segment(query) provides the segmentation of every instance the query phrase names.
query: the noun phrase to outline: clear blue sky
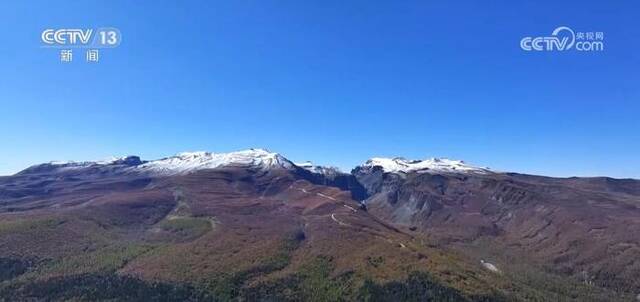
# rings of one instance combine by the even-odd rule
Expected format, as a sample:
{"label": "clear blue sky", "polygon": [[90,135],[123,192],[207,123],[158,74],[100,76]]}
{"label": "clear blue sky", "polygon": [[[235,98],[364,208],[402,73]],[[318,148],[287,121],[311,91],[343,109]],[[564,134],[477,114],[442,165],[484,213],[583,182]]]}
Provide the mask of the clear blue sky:
{"label": "clear blue sky", "polygon": [[[0,9],[0,175],[13,173],[31,164],[55,160],[88,160],[135,153],[149,160],[188,150],[228,151],[262,146],[296,161],[309,160],[348,169],[372,156],[402,156],[410,158],[449,157],[501,170],[563,176],[603,175],[640,178],[640,2],[634,1],[476,1],[138,1],[2,1]],[[40,33],[47,28],[95,28],[106,26],[119,27],[124,37],[119,48],[103,51],[98,64],[87,64],[78,52],[72,64],[61,64],[57,50],[40,48]],[[526,53],[518,47],[523,36],[545,36],[562,24],[579,31],[605,32],[605,52]]]}

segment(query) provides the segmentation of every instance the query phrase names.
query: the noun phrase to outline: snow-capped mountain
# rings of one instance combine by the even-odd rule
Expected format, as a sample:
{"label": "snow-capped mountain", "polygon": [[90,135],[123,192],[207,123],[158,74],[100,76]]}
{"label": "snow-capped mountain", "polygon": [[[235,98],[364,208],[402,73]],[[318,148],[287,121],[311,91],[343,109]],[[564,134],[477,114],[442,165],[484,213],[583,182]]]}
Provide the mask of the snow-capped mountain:
{"label": "snow-capped mountain", "polygon": [[460,160],[453,160],[442,158],[434,158],[422,160],[409,160],[402,158],[379,158],[378,157],[369,159],[362,167],[367,168],[381,167],[384,172],[391,173],[430,172],[436,172],[459,173],[463,172],[468,173],[488,173],[492,171],[487,168],[485,168],[469,165]]}
{"label": "snow-capped mountain", "polygon": [[[331,178],[348,174],[335,167],[314,165],[312,162],[294,163],[278,153],[273,152],[263,149],[250,149],[226,153],[201,152],[184,152],[177,155],[150,161],[143,161],[137,156],[115,157],[105,160],[97,161],[75,162],[71,161],[63,162],[53,162],[32,166],[19,173],[47,173],[51,172],[78,173],[90,172],[135,174],[140,173],[152,174],[165,176],[185,174],[201,170],[225,167],[250,167],[262,169],[276,168],[291,169],[296,169],[300,168],[315,174],[319,174]],[[355,169],[360,170],[373,170],[377,167],[387,173],[409,173],[413,172],[424,173],[491,173],[490,169],[468,165],[462,161],[439,158],[435,158],[423,160],[409,160],[402,158],[376,158],[370,159]]]}
{"label": "snow-capped mountain", "polygon": [[116,167],[132,167],[140,165],[144,163],[138,156],[127,156],[123,157],[112,157],[108,159],[95,161],[84,161],[80,162],[72,161],[52,161],[48,163],[40,164],[32,166],[20,172],[19,174],[53,172],[63,172],[76,171],[93,168]]}
{"label": "snow-capped mountain", "polygon": [[[488,277],[477,284],[485,293],[487,284],[523,267],[532,272],[538,267],[567,267],[556,276],[545,270],[539,276],[567,281],[560,286],[574,288],[578,271],[580,280],[635,290],[640,271],[627,260],[640,258],[640,251],[628,243],[640,242],[640,181],[631,179],[593,178],[559,178],[497,172],[449,159],[410,160],[399,158],[372,158],[348,173],[308,162],[295,164],[278,154],[260,148],[227,153],[191,152],[151,161],[143,161],[134,156],[89,162],[54,162],[33,166],[15,175],[0,177],[0,267],[17,263],[24,268],[18,274],[41,269],[53,269],[44,261],[33,261],[31,250],[37,249],[40,259],[73,260],[73,255],[87,252],[87,246],[107,244],[177,246],[184,257],[160,248],[152,261],[144,255],[122,268],[130,273],[146,272],[149,276],[174,277],[174,269],[158,271],[157,264],[169,266],[177,260],[186,261],[174,267],[193,265],[192,271],[214,277],[221,271],[201,271],[203,262],[214,263],[232,259],[219,268],[224,272],[240,263],[253,263],[255,256],[282,255],[282,238],[294,239],[295,249],[285,251],[303,257],[299,263],[316,263],[318,255],[329,254],[345,266],[339,269],[364,269],[358,275],[371,272],[370,250],[386,261],[376,263],[380,268],[398,275],[407,273],[406,266],[437,272],[427,258],[433,255],[438,267],[444,264],[440,248],[470,248],[460,251],[460,258],[441,272],[448,279],[454,271],[467,280]],[[519,289],[535,286],[534,297],[546,289],[544,279],[530,283],[528,278],[509,280],[505,291],[511,293],[516,283]],[[59,281],[60,289],[85,280],[88,262],[77,266],[77,279]],[[263,272],[264,262],[256,263],[257,278],[270,278],[271,270]],[[298,278],[295,265],[277,272],[292,271],[282,284],[290,284],[290,278]],[[19,287],[4,296],[11,298],[25,292],[25,301],[32,297]],[[51,274],[52,281],[70,271],[65,266]],[[96,275],[97,292],[105,285],[103,275]],[[424,237],[436,245],[415,244],[415,238]],[[601,301],[631,301],[610,298],[609,292],[603,292]],[[591,295],[576,299],[573,295],[564,300],[590,301]],[[9,276],[20,286],[25,279],[19,275]],[[110,273],[112,269],[94,266],[97,273]],[[246,291],[258,294],[269,291],[271,287]],[[3,295],[12,286],[0,286],[0,301]],[[610,253],[611,247],[623,247],[623,253]],[[611,276],[630,276],[611,283]],[[45,283],[34,285],[35,289],[51,287]],[[486,301],[498,301],[502,299],[482,298]],[[129,278],[116,283],[129,284]],[[294,282],[291,292],[299,290]]]}
{"label": "snow-capped mountain", "polygon": [[288,169],[295,167],[293,163],[279,154],[262,149],[250,149],[246,150],[226,153],[198,152],[186,152],[170,157],[148,162],[137,167],[136,170],[153,172],[163,174],[181,174],[206,169],[212,169],[227,166],[238,166],[243,167],[250,166],[264,168],[269,168],[278,167]]}
{"label": "snow-capped mountain", "polygon": [[205,169],[212,169],[229,166],[238,166],[243,167],[250,166],[264,168],[269,168],[278,167],[288,169],[292,168],[294,164],[283,156],[279,154],[262,149],[251,149],[226,153],[198,152],[184,152],[174,156],[148,162],[137,167],[136,170],[153,172],[161,174],[182,174]]}
{"label": "snow-capped mountain", "polygon": [[314,165],[312,162],[308,161],[307,162],[299,163],[295,163],[295,165],[299,167],[314,173],[327,175],[348,174],[343,172],[338,168],[336,167],[324,166]]}
{"label": "snow-capped mountain", "polygon": [[67,161],[57,161],[33,166],[23,170],[20,174],[35,173],[65,172],[100,171],[107,170],[113,173],[148,173],[167,176],[188,173],[206,169],[213,169],[221,167],[237,167],[278,168],[291,169],[296,166],[282,155],[262,149],[249,149],[240,151],[225,153],[199,152],[184,152],[173,156],[151,161],[142,161],[138,156],[116,157],[107,160],[79,162]]}

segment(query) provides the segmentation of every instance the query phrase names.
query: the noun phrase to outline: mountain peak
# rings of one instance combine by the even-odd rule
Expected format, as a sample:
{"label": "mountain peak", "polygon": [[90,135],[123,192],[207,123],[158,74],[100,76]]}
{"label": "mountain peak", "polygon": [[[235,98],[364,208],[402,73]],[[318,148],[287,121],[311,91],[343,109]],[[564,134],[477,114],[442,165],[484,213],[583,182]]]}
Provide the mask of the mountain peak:
{"label": "mountain peak", "polygon": [[306,162],[299,163],[295,163],[295,165],[299,167],[314,173],[328,175],[346,174],[339,169],[339,168],[331,166],[324,166],[316,165],[310,161],[306,161]]}
{"label": "mountain peak", "polygon": [[368,160],[362,167],[381,167],[384,172],[392,173],[429,172],[431,171],[436,172],[463,173],[485,173],[492,172],[487,168],[478,167],[467,164],[461,160],[453,160],[445,158],[433,158],[421,160],[409,160],[401,157],[389,158],[374,157]]}
{"label": "mountain peak", "polygon": [[271,152],[265,149],[250,149],[226,153],[217,153],[201,151],[193,152],[182,152],[174,156],[148,162],[140,166],[140,169],[159,173],[170,174],[180,174],[205,169],[212,169],[224,166],[255,166],[263,168],[278,167],[288,169],[294,166],[289,160],[277,153]]}
{"label": "mountain peak", "polygon": [[117,157],[113,156],[104,160],[88,161],[51,161],[47,163],[39,164],[31,166],[19,172],[19,174],[34,173],[59,172],[81,170],[85,168],[109,166],[109,165],[130,166],[135,166],[145,163],[137,156],[129,156]]}

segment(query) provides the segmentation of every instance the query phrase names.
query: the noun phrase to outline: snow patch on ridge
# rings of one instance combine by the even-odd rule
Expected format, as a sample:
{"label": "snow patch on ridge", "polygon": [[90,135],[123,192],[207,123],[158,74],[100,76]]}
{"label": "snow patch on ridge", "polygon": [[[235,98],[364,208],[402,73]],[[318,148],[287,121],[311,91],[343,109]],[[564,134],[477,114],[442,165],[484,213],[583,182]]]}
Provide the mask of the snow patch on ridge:
{"label": "snow patch on ridge", "polygon": [[289,169],[295,165],[279,154],[270,152],[263,149],[250,149],[241,151],[226,153],[216,153],[200,151],[201,152],[186,152],[180,153],[175,156],[165,158],[145,163],[135,168],[140,170],[163,174],[182,174],[204,169],[212,169],[225,166],[254,166],[264,168],[279,167]]}
{"label": "snow patch on ridge", "polygon": [[19,172],[17,174],[34,173],[44,173],[61,172],[80,171],[92,168],[99,168],[111,166],[115,166],[120,167],[124,166],[129,167],[135,166],[143,163],[138,156],[127,156],[125,157],[111,157],[107,159],[95,161],[52,161],[47,163],[34,165],[29,167],[26,169]]}
{"label": "snow patch on ridge", "polygon": [[52,161],[46,164],[54,166],[65,166],[70,168],[73,167],[85,167],[95,165],[108,165],[117,163],[119,161],[126,160],[128,157],[116,157],[112,156],[103,160],[91,161]]}
{"label": "snow patch on ridge", "polygon": [[299,167],[314,173],[320,174],[327,175],[346,174],[340,170],[340,169],[336,167],[322,166],[314,165],[312,162],[308,161],[307,162],[301,163],[295,163],[295,165]]}
{"label": "snow patch on ridge", "polygon": [[380,158],[376,157],[368,160],[363,166],[366,167],[381,167],[386,172],[391,173],[430,172],[428,171],[438,172],[461,173],[488,173],[492,171],[487,168],[477,167],[469,165],[460,160],[452,160],[444,158],[434,158],[422,160],[409,160],[402,158]]}

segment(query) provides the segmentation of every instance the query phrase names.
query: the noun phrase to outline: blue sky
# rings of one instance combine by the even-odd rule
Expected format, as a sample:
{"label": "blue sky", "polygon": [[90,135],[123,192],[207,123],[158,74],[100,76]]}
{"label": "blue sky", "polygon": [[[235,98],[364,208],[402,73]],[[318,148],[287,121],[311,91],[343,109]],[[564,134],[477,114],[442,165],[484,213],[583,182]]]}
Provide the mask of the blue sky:
{"label": "blue sky", "polygon": [[[372,156],[403,156],[408,158],[449,157],[501,170],[560,176],[584,176],[603,175],[640,178],[640,4],[636,1],[576,1],[570,4],[553,1],[483,1],[136,1],[3,1],[0,10],[0,175],[10,174],[32,164],[54,160],[89,160],[134,153],[150,160],[187,150],[229,151],[258,146],[279,152],[295,161],[311,160],[348,169]],[[108,26],[120,28],[124,39],[117,49],[102,50],[98,64],[85,63],[80,52],[71,64],[60,63],[58,50],[41,48],[40,33],[46,28],[94,28]],[[596,53],[564,52],[529,53],[520,49],[519,40],[526,36],[545,36],[562,24],[578,31],[604,31],[605,51]]]}

